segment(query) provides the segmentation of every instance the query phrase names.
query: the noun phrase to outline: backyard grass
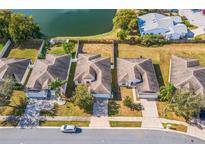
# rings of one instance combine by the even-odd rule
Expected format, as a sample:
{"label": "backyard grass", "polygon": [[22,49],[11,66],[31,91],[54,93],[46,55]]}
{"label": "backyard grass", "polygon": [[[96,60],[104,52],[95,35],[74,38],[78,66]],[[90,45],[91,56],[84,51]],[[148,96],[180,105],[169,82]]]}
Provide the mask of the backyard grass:
{"label": "backyard grass", "polygon": [[[132,89],[129,89],[125,87],[120,87],[121,100],[115,100],[116,104],[119,106],[118,109],[118,113],[115,113],[114,115],[111,113],[112,109],[108,111],[110,112],[109,115],[116,116],[135,116],[140,117],[142,116],[142,112],[140,111],[133,111],[129,108],[124,105],[123,102],[124,98],[127,96],[131,97],[132,101],[133,100],[133,96]],[[112,106],[111,103],[110,106]],[[114,102],[109,102],[112,103]]]}
{"label": "backyard grass", "polygon": [[164,123],[162,123],[163,127],[166,129],[168,125],[170,125],[169,129],[183,132],[187,132],[187,126],[180,124]]}
{"label": "backyard grass", "polygon": [[10,52],[8,56],[10,58],[30,58],[32,61],[34,63],[38,55],[38,51],[35,49],[22,49],[14,48],[16,49],[12,49]]}
{"label": "backyard grass", "polygon": [[166,102],[157,102],[157,106],[159,117],[162,118],[174,120],[181,121],[185,121],[185,119],[183,117],[179,116],[176,115],[176,113],[171,111],[168,103]]}
{"label": "backyard grass", "polygon": [[54,114],[57,116],[82,116],[87,117],[91,116],[91,114],[85,113],[84,110],[81,109],[77,106],[70,102],[68,102],[64,105],[58,105],[57,110],[58,111]]}
{"label": "backyard grass", "polygon": [[66,124],[70,125],[74,125],[78,127],[88,127],[90,122],[88,121],[42,121],[38,124],[41,126],[61,126]]}
{"label": "backyard grass", "polygon": [[101,54],[102,57],[111,58],[111,59],[113,63],[113,51],[112,44],[95,43],[94,43],[82,43],[81,46],[81,52],[86,53],[97,54]]}
{"label": "backyard grass", "polygon": [[132,122],[128,121],[110,121],[110,126],[113,127],[141,127],[141,123],[143,122],[136,122],[130,121]]}
{"label": "backyard grass", "polygon": [[194,38],[205,40],[205,32],[204,34],[198,35]]}
{"label": "backyard grass", "polygon": [[205,67],[205,44],[197,44],[186,43],[182,44],[169,44],[159,47],[145,47],[137,45],[119,44],[118,47],[119,53],[118,53],[120,58],[136,58],[141,56],[147,58],[151,58],[153,62],[156,72],[160,85],[166,84],[168,83],[169,73],[169,69],[170,59],[171,55],[175,55],[187,57],[191,58],[195,58],[199,60],[201,65]]}
{"label": "backyard grass", "polygon": [[[21,102],[21,98],[25,98],[26,97],[24,91],[20,91],[14,90],[10,100],[12,101],[8,104],[9,106],[0,107],[0,115],[5,116],[12,115],[13,112],[15,108],[14,108],[15,106],[20,104]],[[12,106],[14,107],[11,107]]]}

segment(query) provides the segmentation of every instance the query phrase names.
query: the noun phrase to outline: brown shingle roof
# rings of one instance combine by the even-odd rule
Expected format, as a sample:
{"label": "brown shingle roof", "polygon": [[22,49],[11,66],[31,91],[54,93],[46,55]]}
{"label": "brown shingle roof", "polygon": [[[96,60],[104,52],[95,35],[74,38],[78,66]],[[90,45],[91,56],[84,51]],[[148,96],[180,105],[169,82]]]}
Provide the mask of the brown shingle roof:
{"label": "brown shingle roof", "polygon": [[0,60],[0,79],[2,79],[6,77],[14,77],[17,82],[20,83],[21,83],[21,82],[28,67],[31,62],[31,60],[29,59],[17,59],[13,58],[9,59],[3,58],[1,59]]}
{"label": "brown shingle roof", "polygon": [[96,93],[111,94],[111,67],[110,58],[104,58],[100,56],[102,55],[96,54],[79,54],[77,64],[74,80],[75,81],[79,81],[82,83],[86,83],[86,81],[84,80],[89,79],[93,81],[90,84],[91,92]]}
{"label": "brown shingle roof", "polygon": [[138,91],[141,92],[159,92],[159,87],[155,72],[151,59],[139,58],[129,58],[125,59],[117,58],[117,67],[118,79],[118,83],[120,83],[122,81],[134,80],[137,79],[142,80],[142,83],[138,84],[137,87]]}
{"label": "brown shingle roof", "polygon": [[177,88],[179,88],[188,89],[197,93],[198,94],[204,95],[205,93],[205,67],[203,67],[199,66],[199,61],[195,59],[185,58],[184,57],[172,56],[171,61],[170,79],[170,83],[171,83]]}
{"label": "brown shingle roof", "polygon": [[46,57],[46,59],[38,59],[34,65],[33,69],[27,84],[26,87],[29,89],[41,90],[42,89],[47,89],[50,81],[58,79],[61,80],[66,80],[68,74],[68,70],[70,62],[70,56],[66,55],[61,55],[47,54]]}

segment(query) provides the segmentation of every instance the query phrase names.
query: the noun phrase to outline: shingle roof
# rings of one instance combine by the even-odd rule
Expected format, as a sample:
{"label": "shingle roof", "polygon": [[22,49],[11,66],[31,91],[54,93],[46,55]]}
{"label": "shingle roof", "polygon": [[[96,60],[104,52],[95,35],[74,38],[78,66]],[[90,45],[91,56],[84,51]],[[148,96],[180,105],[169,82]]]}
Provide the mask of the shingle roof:
{"label": "shingle roof", "polygon": [[31,60],[29,59],[17,59],[13,58],[9,59],[3,58],[1,59],[0,60],[0,79],[2,79],[6,77],[14,77],[17,82],[20,83],[21,83],[21,82],[28,67],[31,62]]}
{"label": "shingle roof", "polygon": [[199,66],[199,61],[195,59],[185,58],[184,57],[172,56],[171,61],[170,80],[170,81],[175,87],[179,88],[183,88],[188,89],[197,93],[198,94],[204,95],[205,93],[205,67],[203,67]]}
{"label": "shingle roof", "polygon": [[29,89],[33,89],[38,90],[47,89],[48,87],[49,82],[57,79],[62,80],[66,80],[68,74],[68,70],[70,62],[70,56],[66,55],[61,55],[47,54],[46,57],[46,59],[38,59],[34,65],[33,69],[27,84],[26,87]]}
{"label": "shingle roof", "polygon": [[89,79],[93,81],[90,84],[90,86],[92,93],[111,94],[111,67],[110,58],[104,58],[99,54],[79,54],[77,64],[74,80],[75,81],[79,81],[82,83],[86,83],[86,81],[84,80]]}
{"label": "shingle roof", "polygon": [[130,80],[141,79],[142,81],[142,83],[138,84],[137,87],[138,91],[141,92],[159,92],[159,87],[155,72],[151,59],[140,58],[136,58],[130,59],[129,58],[125,59],[117,58],[117,67],[118,79],[118,83],[122,81]]}

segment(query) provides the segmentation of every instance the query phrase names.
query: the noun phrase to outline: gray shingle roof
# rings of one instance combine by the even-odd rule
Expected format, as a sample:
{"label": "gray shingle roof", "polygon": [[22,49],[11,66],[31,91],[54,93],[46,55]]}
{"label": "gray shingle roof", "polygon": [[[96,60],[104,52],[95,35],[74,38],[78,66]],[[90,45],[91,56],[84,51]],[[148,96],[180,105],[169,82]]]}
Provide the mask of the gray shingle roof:
{"label": "gray shingle roof", "polygon": [[170,81],[174,86],[178,88],[187,89],[193,91],[198,94],[204,95],[205,93],[205,67],[201,67],[199,64],[199,61],[195,59],[185,58],[184,57],[172,56],[171,60]]}
{"label": "gray shingle roof", "polygon": [[34,65],[33,69],[27,84],[26,86],[28,89],[32,89],[37,90],[47,89],[48,87],[49,82],[57,79],[62,80],[66,80],[68,74],[68,70],[70,62],[70,56],[66,55],[61,55],[47,54],[46,57],[46,59],[38,59]]}
{"label": "gray shingle roof", "polygon": [[20,83],[21,83],[21,82],[28,67],[31,62],[31,60],[29,59],[17,59],[13,58],[9,59],[3,58],[1,59],[0,60],[0,79],[4,79],[6,77],[14,77],[17,82]]}
{"label": "gray shingle roof", "polygon": [[111,94],[111,67],[110,58],[104,58],[99,54],[79,54],[77,64],[74,80],[75,82],[79,81],[82,83],[86,83],[86,80],[92,80],[92,82],[90,82],[90,88],[92,92],[92,93]]}
{"label": "gray shingle roof", "polygon": [[130,59],[129,58],[125,59],[117,58],[117,67],[118,79],[118,83],[122,81],[130,80],[141,79],[142,81],[141,83],[137,85],[137,88],[139,92],[159,92],[159,87],[155,72],[151,59],[140,58],[136,58]]}

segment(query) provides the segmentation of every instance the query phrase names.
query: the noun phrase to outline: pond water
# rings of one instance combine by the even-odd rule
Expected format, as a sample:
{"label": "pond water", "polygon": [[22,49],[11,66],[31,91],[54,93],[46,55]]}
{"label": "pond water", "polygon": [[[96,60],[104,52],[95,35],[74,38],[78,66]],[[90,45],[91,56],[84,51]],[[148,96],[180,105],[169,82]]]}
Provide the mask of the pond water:
{"label": "pond water", "polygon": [[28,9],[24,10],[11,10],[13,11],[23,13],[27,15],[32,15],[35,22],[39,24],[42,33],[47,36],[79,36],[94,35],[104,33],[110,31],[112,28],[112,20],[115,14],[116,10],[81,10],[75,10],[71,9],[67,10],[59,9],[45,9],[41,10],[37,9]]}

